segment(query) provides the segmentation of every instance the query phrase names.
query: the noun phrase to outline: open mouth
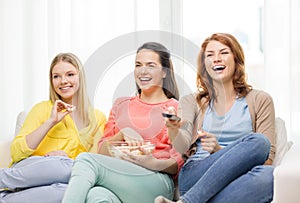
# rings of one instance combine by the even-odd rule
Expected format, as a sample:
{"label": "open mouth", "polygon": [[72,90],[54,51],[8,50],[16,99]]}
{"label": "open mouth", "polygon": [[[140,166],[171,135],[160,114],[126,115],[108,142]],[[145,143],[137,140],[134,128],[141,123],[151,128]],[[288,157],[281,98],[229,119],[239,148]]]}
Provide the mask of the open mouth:
{"label": "open mouth", "polygon": [[60,87],[59,89],[64,91],[70,89],[72,87],[70,86],[66,86],[64,87]]}
{"label": "open mouth", "polygon": [[152,79],[147,77],[146,77],[142,77],[138,79],[142,82],[148,82]]}
{"label": "open mouth", "polygon": [[220,71],[225,69],[225,66],[221,65],[216,65],[218,66],[214,66],[213,69],[215,71]]}

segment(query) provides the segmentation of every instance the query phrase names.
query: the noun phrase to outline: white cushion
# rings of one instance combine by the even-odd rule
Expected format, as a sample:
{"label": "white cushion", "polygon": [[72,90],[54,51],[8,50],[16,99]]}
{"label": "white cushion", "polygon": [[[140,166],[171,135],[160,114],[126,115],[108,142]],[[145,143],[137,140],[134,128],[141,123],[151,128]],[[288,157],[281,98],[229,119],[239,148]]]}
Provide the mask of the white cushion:
{"label": "white cushion", "polygon": [[17,117],[16,125],[15,130],[15,134],[16,136],[19,132],[22,126],[27,115],[27,112],[25,111],[23,111],[19,113]]}
{"label": "white cushion", "polygon": [[273,161],[273,166],[278,166],[286,152],[288,151],[291,144],[291,143],[287,141],[287,133],[285,125],[285,123],[281,118],[277,117],[275,120],[276,134],[276,148],[275,157]]}

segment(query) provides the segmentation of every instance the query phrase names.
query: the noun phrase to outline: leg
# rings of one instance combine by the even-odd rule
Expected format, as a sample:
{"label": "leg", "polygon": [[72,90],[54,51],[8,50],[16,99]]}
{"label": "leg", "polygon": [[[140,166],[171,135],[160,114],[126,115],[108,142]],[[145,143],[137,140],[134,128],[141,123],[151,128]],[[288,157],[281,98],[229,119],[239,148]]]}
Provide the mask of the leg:
{"label": "leg", "polygon": [[48,186],[44,186],[36,187],[24,190],[17,192],[5,192],[2,194],[0,194],[0,202],[3,203],[41,203],[39,202],[48,203],[60,203],[62,200],[65,191],[67,187],[67,184],[63,184],[57,183]]}
{"label": "leg", "polygon": [[90,189],[87,196],[86,203],[121,203],[121,202],[116,195],[109,190],[103,187],[102,187],[97,186]]}
{"label": "leg", "polygon": [[81,153],[76,159],[72,172],[72,174],[63,202],[66,203],[84,202],[86,200],[89,190],[95,186],[100,186],[109,190],[119,198],[122,203],[138,203],[142,202],[145,203],[149,202],[153,203],[155,197],[162,194],[169,198],[173,198],[174,186],[173,180],[166,174],[151,171],[126,161],[98,154],[85,153]]}
{"label": "leg", "polygon": [[[189,163],[181,170],[179,178],[179,187],[182,195],[181,198],[183,201],[188,203],[193,202],[206,202],[214,196],[231,182],[237,178],[251,170],[255,166],[263,164],[267,158],[270,148],[270,142],[266,137],[260,134],[250,134],[212,155],[201,161],[193,161],[190,165]],[[211,166],[204,162],[212,162]]]}
{"label": "leg", "polygon": [[71,169],[73,164],[73,160],[69,158],[65,157],[55,156],[46,157],[38,156],[32,156],[17,163],[10,168],[0,169],[0,188],[8,188],[13,190],[17,188],[25,188],[45,185],[49,185],[55,183],[68,183],[69,178],[71,173]]}
{"label": "leg", "polygon": [[273,197],[273,176],[274,166],[269,166],[264,165],[255,167],[247,173],[241,176],[232,182],[208,202],[213,203],[229,203],[233,202],[240,203],[268,203],[272,201]]}

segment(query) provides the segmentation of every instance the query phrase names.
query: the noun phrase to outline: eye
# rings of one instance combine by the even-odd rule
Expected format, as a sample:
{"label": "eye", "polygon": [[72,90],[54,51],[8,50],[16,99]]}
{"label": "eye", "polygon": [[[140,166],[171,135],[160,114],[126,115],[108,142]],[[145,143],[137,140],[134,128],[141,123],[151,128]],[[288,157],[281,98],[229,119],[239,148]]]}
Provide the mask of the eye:
{"label": "eye", "polygon": [[212,57],[214,55],[212,54],[207,54],[206,57]]}
{"label": "eye", "polygon": [[71,77],[75,75],[74,73],[69,73],[68,76]]}
{"label": "eye", "polygon": [[56,75],[53,75],[52,78],[54,79],[56,79],[60,76]]}
{"label": "eye", "polygon": [[220,53],[224,55],[229,54],[229,52],[228,51],[224,51]]}

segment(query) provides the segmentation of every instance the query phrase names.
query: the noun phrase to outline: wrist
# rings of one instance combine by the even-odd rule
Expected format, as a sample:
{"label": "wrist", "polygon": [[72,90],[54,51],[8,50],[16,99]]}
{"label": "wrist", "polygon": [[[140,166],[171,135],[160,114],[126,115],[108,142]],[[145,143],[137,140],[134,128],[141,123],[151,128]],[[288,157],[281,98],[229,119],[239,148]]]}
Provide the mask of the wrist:
{"label": "wrist", "polygon": [[223,148],[218,144],[217,144],[213,150],[212,154],[213,153],[214,153],[220,150],[221,149]]}

